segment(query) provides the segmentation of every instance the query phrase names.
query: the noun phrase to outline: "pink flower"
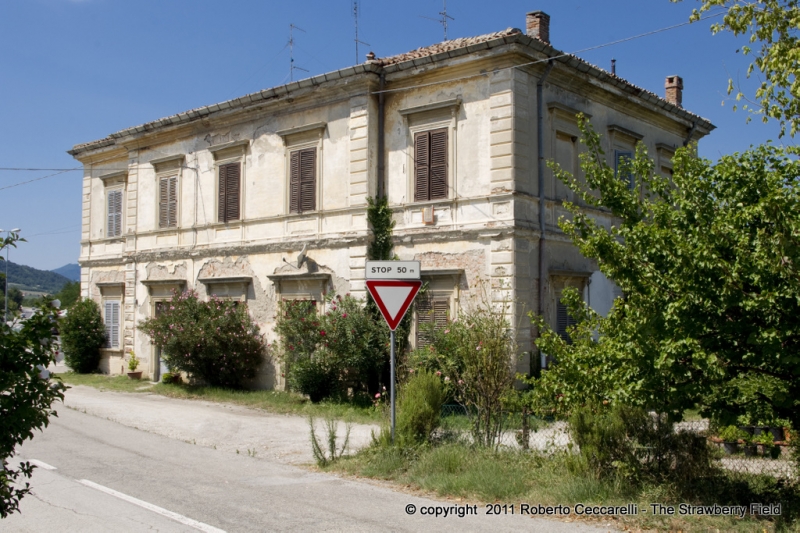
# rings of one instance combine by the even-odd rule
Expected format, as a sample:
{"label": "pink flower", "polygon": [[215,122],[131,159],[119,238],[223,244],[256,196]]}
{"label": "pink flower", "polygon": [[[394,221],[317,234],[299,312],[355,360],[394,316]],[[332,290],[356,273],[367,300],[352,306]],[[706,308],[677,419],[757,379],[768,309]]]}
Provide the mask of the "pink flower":
{"label": "pink flower", "polygon": [[345,313],[343,313],[342,318],[346,318],[347,316],[347,314]]}
{"label": "pink flower", "polygon": [[323,330],[320,330],[320,334],[321,336],[325,336],[326,334],[327,333]]}
{"label": "pink flower", "polygon": [[461,385],[463,385],[464,384],[463,380],[458,380],[458,384]]}
{"label": "pink flower", "polygon": [[450,380],[450,378],[449,377],[445,377],[444,380],[445,382],[449,382]]}
{"label": "pink flower", "polygon": [[444,332],[444,334],[448,334],[450,330],[449,329],[445,329]]}
{"label": "pink flower", "polygon": [[441,376],[442,372],[441,374],[441,371],[436,371],[436,375],[439,376]]}
{"label": "pink flower", "polygon": [[414,369],[409,369],[409,373],[413,374],[414,373]]}
{"label": "pink flower", "polygon": [[380,399],[381,395],[380,393],[376,393],[375,396],[376,399]]}

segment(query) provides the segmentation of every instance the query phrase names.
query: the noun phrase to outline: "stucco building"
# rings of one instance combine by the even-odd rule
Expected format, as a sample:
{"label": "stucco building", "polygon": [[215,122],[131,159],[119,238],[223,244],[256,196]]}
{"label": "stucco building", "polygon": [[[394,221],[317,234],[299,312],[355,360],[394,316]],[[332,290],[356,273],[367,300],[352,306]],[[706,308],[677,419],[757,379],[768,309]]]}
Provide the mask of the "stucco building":
{"label": "stucco building", "polygon": [[[549,45],[549,16],[535,11],[527,15],[525,31],[513,29],[476,37],[451,40],[396,56],[380,58],[369,55],[365,63],[136,126],[75,147],[69,152],[84,165],[81,255],[81,292],[101,303],[110,338],[101,367],[108,373],[122,373],[125,354],[135,348],[147,376],[159,378],[159,354],[136,326],[176,289],[194,288],[202,297],[213,294],[246,301],[252,314],[270,338],[279,298],[309,298],[321,303],[330,291],[365,296],[366,206],[367,196],[386,195],[395,217],[395,253],[402,259],[420,259],[435,316],[455,315],[484,280],[517,303],[513,315],[522,352],[530,351],[532,333],[526,311],[543,312],[555,327],[566,319],[556,299],[566,285],[580,286],[593,307],[607,310],[615,291],[592,262],[582,257],[557,228],[558,217],[567,214],[560,202],[573,196],[544,165],[549,158],[578,173],[577,112],[589,114],[596,130],[603,133],[610,165],[632,154],[637,143],[644,143],[660,171],[669,172],[673,150],[712,131],[713,124],[681,107],[682,79],[669,75],[662,98]],[[281,387],[283,381],[272,365],[265,365],[258,384]],[[532,363],[523,352],[518,368],[526,371]],[[608,213],[596,210],[592,215],[610,225]],[[302,249],[308,258],[298,267],[296,259]]]}

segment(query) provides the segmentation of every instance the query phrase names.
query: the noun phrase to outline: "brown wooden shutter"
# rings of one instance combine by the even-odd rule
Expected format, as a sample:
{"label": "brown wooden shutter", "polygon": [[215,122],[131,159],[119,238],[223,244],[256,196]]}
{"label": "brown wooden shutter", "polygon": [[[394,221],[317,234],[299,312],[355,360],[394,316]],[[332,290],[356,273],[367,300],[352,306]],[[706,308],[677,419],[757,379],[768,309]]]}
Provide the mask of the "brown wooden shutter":
{"label": "brown wooden shutter", "polygon": [[168,185],[169,178],[161,178],[159,184],[159,192],[160,196],[159,201],[159,227],[162,228],[168,227],[169,221],[168,213],[169,191],[169,183]]}
{"label": "brown wooden shutter", "polygon": [[299,213],[316,210],[316,147],[309,148],[295,151],[290,154],[290,213]]}
{"label": "brown wooden shutter", "polygon": [[447,178],[448,154],[448,141],[446,129],[435,130],[430,132],[430,166],[429,189],[429,199],[443,199],[448,197]]}
{"label": "brown wooden shutter", "polygon": [[567,331],[567,328],[576,324],[577,322],[574,318],[569,315],[567,307],[559,301],[557,304],[556,329],[556,333],[563,339],[568,342],[572,342]]}
{"label": "brown wooden shutter", "polygon": [[431,341],[428,329],[432,323],[436,331],[444,330],[447,326],[450,307],[449,299],[443,298],[436,299],[426,298],[422,298],[416,302],[417,310],[417,338],[416,347],[419,348],[429,345]]}
{"label": "brown wooden shutter", "polygon": [[219,166],[219,202],[218,215],[219,221],[224,222],[235,220],[239,220],[240,216],[240,163],[229,163]]}
{"label": "brown wooden shutter", "polygon": [[168,192],[167,219],[167,227],[177,227],[177,176],[168,177]]}
{"label": "brown wooden shutter", "polygon": [[300,151],[295,151],[290,153],[290,213],[300,213],[300,208]]}
{"label": "brown wooden shutter", "polygon": [[414,197],[415,201],[422,201],[429,200],[429,168],[430,136],[429,132],[420,132],[415,135],[414,161],[415,163],[415,190]]}
{"label": "brown wooden shutter", "polygon": [[414,195],[415,201],[422,201],[447,198],[448,194],[447,174],[448,166],[448,134],[446,128],[415,134],[414,160],[415,164],[415,191]]}
{"label": "brown wooden shutter", "polygon": [[300,171],[301,211],[314,211],[316,207],[316,148],[309,148],[301,151],[300,156]]}

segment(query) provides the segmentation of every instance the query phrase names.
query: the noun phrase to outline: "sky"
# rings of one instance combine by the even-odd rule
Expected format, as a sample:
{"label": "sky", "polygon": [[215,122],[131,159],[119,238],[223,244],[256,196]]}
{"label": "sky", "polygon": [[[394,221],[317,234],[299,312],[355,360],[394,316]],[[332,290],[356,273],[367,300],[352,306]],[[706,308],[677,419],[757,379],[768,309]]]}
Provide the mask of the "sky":
{"label": "sky", "polygon": [[[290,71],[289,28],[294,23],[294,64],[308,71],[295,70],[294,80],[356,64],[355,31],[352,0],[225,0],[0,0],[0,168],[75,169],[80,164],[65,152],[76,144],[91,141],[128,127],[289,82]],[[746,124],[747,113],[734,110],[725,90],[731,77],[751,96],[756,80],[746,80],[748,58],[739,52],[746,40],[724,33],[712,35],[710,26],[718,17],[608,46],[596,47],[687,22],[698,1],[641,0],[449,0],[448,39],[478,35],[514,27],[524,29],[526,12],[542,9],[551,16],[550,44],[610,71],[610,59],[616,59],[617,75],[663,97],[665,76],[678,75],[684,79],[683,107],[714,122],[718,129],[700,142],[700,155],[713,160],[771,139],[779,144],[777,123],[762,124],[758,118]],[[80,251],[81,172],[48,170],[0,170],[0,230],[19,228],[28,241],[10,250],[10,261],[47,270],[77,262]],[[443,0],[359,0],[359,41],[359,63],[371,49],[379,58],[443,41],[443,26],[434,20],[443,9]]]}

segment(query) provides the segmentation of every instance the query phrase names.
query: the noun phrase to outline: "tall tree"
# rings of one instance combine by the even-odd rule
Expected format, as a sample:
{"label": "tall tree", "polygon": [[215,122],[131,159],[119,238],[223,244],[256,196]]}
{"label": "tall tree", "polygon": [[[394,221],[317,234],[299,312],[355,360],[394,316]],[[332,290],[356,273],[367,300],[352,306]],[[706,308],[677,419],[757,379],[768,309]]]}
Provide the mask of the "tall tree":
{"label": "tall tree", "polygon": [[642,144],[628,169],[637,181],[634,191],[607,164],[599,138],[581,117],[580,124],[588,151],[581,155],[585,185],[563,171],[556,172],[587,205],[610,210],[619,222],[608,229],[574,205],[567,204],[574,218],[560,221],[560,226],[585,256],[596,259],[602,272],[621,288],[626,298],[617,300],[609,317],[604,319],[581,307],[576,294],[571,296],[572,312],[588,321],[572,331],[572,345],[547,331],[536,344],[560,362],[537,382],[540,400],[565,410],[587,401],[636,403],[680,418],[684,409],[698,403],[706,413],[723,419],[758,410],[763,416],[784,418],[800,429],[800,163],[796,158],[800,150],[761,146],[742,154],[722,157],[716,165],[696,157],[691,148],[677,150],[673,177],[658,175]]}
{"label": "tall tree", "polygon": [[[788,131],[791,136],[795,135],[800,125],[800,49],[800,0],[698,0],[701,4],[700,8],[693,10],[692,20],[699,20],[705,13],[717,9],[725,10],[723,21],[710,26],[713,33],[728,31],[738,36],[747,36],[754,47],[746,46],[741,47],[742,53],[753,58],[747,73],[749,78],[756,70],[764,77],[755,92],[753,103],[743,105],[745,109],[762,116],[765,123],[770,117],[779,121],[782,135]],[[728,89],[728,94],[735,94],[736,100],[749,99],[730,79]]]}

